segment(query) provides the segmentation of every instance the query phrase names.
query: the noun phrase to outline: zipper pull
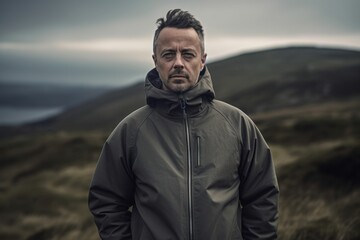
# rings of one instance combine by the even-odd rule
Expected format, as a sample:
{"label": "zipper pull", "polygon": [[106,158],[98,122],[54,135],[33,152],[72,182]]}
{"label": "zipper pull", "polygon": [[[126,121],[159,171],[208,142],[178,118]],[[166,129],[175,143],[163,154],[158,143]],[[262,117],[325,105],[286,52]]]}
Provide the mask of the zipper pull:
{"label": "zipper pull", "polygon": [[179,100],[180,102],[180,106],[184,113],[185,115],[186,113],[186,101],[183,96],[180,96]]}

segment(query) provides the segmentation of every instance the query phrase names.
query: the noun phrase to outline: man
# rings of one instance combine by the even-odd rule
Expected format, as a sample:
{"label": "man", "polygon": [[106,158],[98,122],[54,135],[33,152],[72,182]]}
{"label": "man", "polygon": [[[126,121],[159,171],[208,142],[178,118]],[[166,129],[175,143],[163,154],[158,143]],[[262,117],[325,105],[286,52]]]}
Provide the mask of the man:
{"label": "man", "polygon": [[153,45],[153,59],[156,67],[147,74],[145,84],[147,104],[123,119],[109,137],[104,146],[91,184],[89,198],[89,208],[94,215],[101,239],[143,239],[147,240],[174,239],[202,240],[219,239],[276,239],[276,225],[278,214],[278,187],[270,151],[259,131],[251,120],[240,110],[215,99],[210,74],[205,65],[205,57],[203,29],[199,21],[186,11],[178,9],[168,12],[166,18],[159,19]]}

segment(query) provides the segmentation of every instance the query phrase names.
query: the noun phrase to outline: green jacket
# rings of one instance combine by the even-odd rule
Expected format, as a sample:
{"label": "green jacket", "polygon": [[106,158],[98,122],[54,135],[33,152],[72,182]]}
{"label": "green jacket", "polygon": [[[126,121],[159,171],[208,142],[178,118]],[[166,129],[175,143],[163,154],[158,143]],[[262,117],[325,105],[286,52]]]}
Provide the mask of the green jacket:
{"label": "green jacket", "polygon": [[276,239],[277,235],[276,231],[278,214],[278,186],[270,151],[268,146],[257,128],[247,115],[235,107],[214,99],[214,93],[209,72],[204,68],[197,85],[186,92],[179,94],[163,90],[161,81],[155,69],[148,73],[145,85],[147,105],[137,110],[122,120],[109,137],[104,145],[90,188],[89,197],[89,207],[94,216],[102,239],[115,239],[174,240],[178,239],[199,240],[268,239]]}

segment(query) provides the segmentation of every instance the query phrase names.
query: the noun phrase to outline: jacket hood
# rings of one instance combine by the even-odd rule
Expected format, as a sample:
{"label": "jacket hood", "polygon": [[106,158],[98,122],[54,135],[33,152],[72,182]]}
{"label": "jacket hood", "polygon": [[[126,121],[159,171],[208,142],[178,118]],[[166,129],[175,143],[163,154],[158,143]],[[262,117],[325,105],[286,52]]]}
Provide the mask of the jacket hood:
{"label": "jacket hood", "polygon": [[161,105],[167,107],[168,113],[175,109],[180,108],[180,99],[184,99],[187,106],[194,107],[198,107],[202,106],[204,102],[211,102],[215,97],[215,93],[214,91],[210,74],[207,68],[205,66],[200,75],[197,84],[188,90],[183,92],[175,92],[164,90],[162,82],[156,69],[152,69],[147,75],[145,81],[145,91],[147,104],[153,107]]}

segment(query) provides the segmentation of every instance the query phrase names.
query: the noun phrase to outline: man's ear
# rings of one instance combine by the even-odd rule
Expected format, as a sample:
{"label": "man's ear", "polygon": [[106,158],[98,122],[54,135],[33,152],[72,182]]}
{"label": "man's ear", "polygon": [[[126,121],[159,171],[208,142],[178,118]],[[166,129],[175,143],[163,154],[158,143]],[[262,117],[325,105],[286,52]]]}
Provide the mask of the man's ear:
{"label": "man's ear", "polygon": [[208,54],[204,53],[201,58],[202,66],[202,68],[205,66],[207,55]]}
{"label": "man's ear", "polygon": [[152,58],[154,62],[155,68],[157,65],[157,59],[155,55],[153,53]]}

